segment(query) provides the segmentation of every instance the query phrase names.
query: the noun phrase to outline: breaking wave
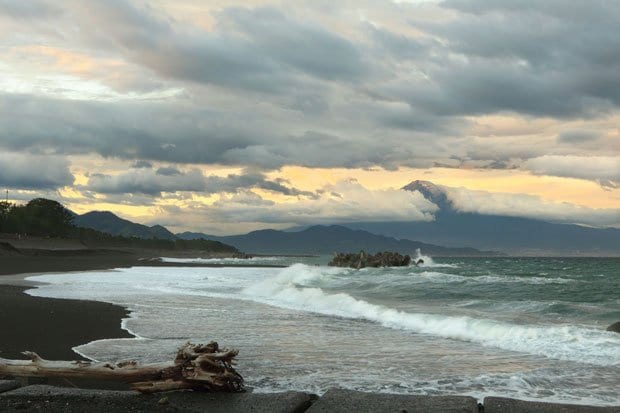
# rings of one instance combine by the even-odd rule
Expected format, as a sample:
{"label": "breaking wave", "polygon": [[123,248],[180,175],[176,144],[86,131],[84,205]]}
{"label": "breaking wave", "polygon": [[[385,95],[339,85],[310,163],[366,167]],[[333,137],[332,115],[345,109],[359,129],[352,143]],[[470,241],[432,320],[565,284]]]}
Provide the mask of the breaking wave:
{"label": "breaking wave", "polygon": [[480,343],[482,345],[543,356],[556,359],[567,360],[607,366],[620,364],[620,339],[613,334],[598,330],[567,325],[563,326],[537,326],[513,324],[486,319],[479,319],[466,316],[451,316],[435,314],[411,313],[368,302],[354,297],[346,293],[328,293],[314,285],[334,276],[334,270],[321,267],[311,267],[301,264],[297,264],[283,270],[275,276],[261,281],[242,290],[242,295],[247,299],[285,308],[347,318],[368,320],[390,328],[407,330],[412,332]]}
{"label": "breaking wave", "polygon": [[458,265],[454,264],[444,263],[435,263],[431,256],[421,254],[421,249],[416,249],[415,255],[414,255],[412,260],[414,263],[420,260],[424,261],[417,266],[424,267],[428,267],[430,268],[435,267],[454,268],[458,268]]}

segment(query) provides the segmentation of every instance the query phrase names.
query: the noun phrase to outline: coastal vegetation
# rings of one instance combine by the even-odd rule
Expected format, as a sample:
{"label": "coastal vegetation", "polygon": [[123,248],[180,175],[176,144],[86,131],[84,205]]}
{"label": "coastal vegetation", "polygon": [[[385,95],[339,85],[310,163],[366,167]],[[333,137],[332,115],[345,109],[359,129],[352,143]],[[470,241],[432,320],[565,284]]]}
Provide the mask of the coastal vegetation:
{"label": "coastal vegetation", "polygon": [[41,198],[36,198],[23,205],[19,205],[8,202],[0,202],[0,233],[16,234],[20,236],[30,236],[79,240],[82,245],[89,247],[103,247],[136,248],[170,250],[195,250],[236,254],[241,252],[234,247],[218,241],[200,239],[194,240],[150,238],[143,238],[132,236],[123,236],[110,234],[90,228],[79,227],[74,224],[75,214],[57,201]]}

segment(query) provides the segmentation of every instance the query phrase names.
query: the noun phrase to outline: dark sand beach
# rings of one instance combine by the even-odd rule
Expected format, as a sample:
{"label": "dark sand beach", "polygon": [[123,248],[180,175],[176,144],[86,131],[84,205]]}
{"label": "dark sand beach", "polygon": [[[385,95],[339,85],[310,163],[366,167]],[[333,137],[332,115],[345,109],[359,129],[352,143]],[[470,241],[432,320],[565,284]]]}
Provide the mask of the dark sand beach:
{"label": "dark sand beach", "polygon": [[25,350],[35,351],[45,358],[52,359],[80,359],[79,355],[70,349],[75,346],[99,339],[118,337],[131,337],[128,333],[120,328],[122,318],[127,316],[127,312],[124,308],[105,303],[76,300],[53,299],[33,297],[24,293],[30,284],[15,276],[21,274],[97,270],[130,266],[138,262],[138,256],[132,251],[89,249],[68,241],[30,237],[17,240],[2,239],[0,244],[0,358],[22,358],[21,352]]}
{"label": "dark sand beach", "polygon": [[[130,334],[121,328],[121,320],[129,314],[125,308],[102,302],[34,297],[24,293],[28,288],[36,288],[21,278],[33,273],[97,270],[130,266],[139,261],[135,254],[120,251],[66,250],[20,250],[20,253],[0,255],[0,358],[23,359],[22,351],[34,351],[44,358],[52,360],[79,360],[84,358],[73,351],[73,347],[95,340],[109,338],[132,338]],[[35,383],[41,382],[63,386],[78,386],[87,388],[124,389],[127,385],[99,380],[81,380],[69,382],[61,380],[40,380],[30,380]]]}
{"label": "dark sand beach", "polygon": [[99,339],[133,337],[120,328],[122,318],[127,316],[127,310],[115,305],[99,302],[33,297],[24,293],[30,283],[23,281],[18,275],[59,272],[102,270],[139,265],[160,266],[178,266],[184,264],[164,263],[155,258],[161,256],[200,256],[206,253],[199,251],[168,251],[125,249],[89,249],[67,241],[31,237],[21,240],[0,239],[0,246],[0,358],[22,358],[21,352],[25,350],[35,351],[44,358],[72,360],[82,358],[70,348]]}
{"label": "dark sand beach", "polygon": [[120,320],[128,314],[124,308],[100,302],[33,297],[23,292],[30,287],[8,285],[0,285],[0,324],[2,331],[0,342],[0,358],[23,358],[21,352],[25,350],[37,352],[41,357],[49,359],[69,360],[82,358],[72,351],[72,347],[94,340],[115,337],[133,337],[120,328]]}
{"label": "dark sand beach", "polygon": [[0,256],[0,275],[7,275],[31,273],[80,271],[91,270],[98,270],[132,266],[138,262],[137,258],[132,254],[114,253],[94,253],[70,254],[57,252],[49,255],[30,255],[8,256]]}

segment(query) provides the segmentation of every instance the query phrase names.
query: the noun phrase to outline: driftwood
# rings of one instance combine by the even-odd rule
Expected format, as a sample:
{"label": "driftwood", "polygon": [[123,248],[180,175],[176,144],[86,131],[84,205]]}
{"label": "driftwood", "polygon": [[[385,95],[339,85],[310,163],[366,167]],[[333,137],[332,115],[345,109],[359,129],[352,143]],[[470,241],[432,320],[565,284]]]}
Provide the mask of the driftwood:
{"label": "driftwood", "polygon": [[0,376],[29,377],[88,378],[123,381],[131,384],[131,388],[142,393],[150,393],[173,390],[188,389],[199,391],[220,392],[244,392],[243,377],[232,367],[237,350],[220,350],[216,341],[205,345],[196,345],[189,343],[180,348],[173,363],[158,363],[141,365],[134,361],[115,363],[80,361],[56,361],[44,360],[34,352],[23,352],[31,360],[12,360],[0,358]]}

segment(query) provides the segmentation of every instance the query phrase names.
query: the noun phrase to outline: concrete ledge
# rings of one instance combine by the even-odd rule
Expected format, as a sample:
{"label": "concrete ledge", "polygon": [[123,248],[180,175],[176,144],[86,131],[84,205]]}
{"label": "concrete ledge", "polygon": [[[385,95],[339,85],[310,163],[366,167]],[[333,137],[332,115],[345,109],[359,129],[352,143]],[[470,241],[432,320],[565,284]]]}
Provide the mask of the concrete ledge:
{"label": "concrete ledge", "polygon": [[[335,412],[378,412],[411,413],[416,412],[479,413],[478,403],[473,397],[461,396],[425,396],[369,393],[340,389],[331,389],[320,398],[302,392],[222,394],[190,392],[173,392],[148,395],[143,395],[130,391],[96,390],[37,385],[20,387],[20,382],[12,380],[0,380],[0,411],[80,412],[107,413],[119,411],[126,412],[192,412],[203,411],[215,413],[260,412],[268,413]],[[620,413],[620,406],[605,407],[526,401],[497,397],[486,397],[484,401],[484,413]]]}
{"label": "concrete ledge", "polygon": [[620,413],[620,406],[592,406],[552,403],[532,401],[525,401],[507,398],[495,397],[486,397],[484,400],[484,413],[527,413],[525,412],[547,413]]}
{"label": "concrete ledge", "polygon": [[21,384],[20,383],[19,381],[13,380],[0,380],[0,393],[1,393],[15,389],[19,388]]}
{"label": "concrete ledge", "polygon": [[258,412],[291,413],[303,412],[310,406],[312,398],[307,393],[289,392],[273,394],[244,393],[236,394],[217,394],[186,392],[175,392],[152,395],[143,395],[128,391],[91,390],[57,387],[42,385],[33,385],[0,394],[0,411],[15,411],[20,410],[54,412],[98,412],[107,413],[117,411],[152,412],[206,411],[216,413]]}
{"label": "concrete ledge", "polygon": [[330,389],[309,408],[308,413],[329,412],[357,412],[380,413],[384,412],[407,413],[419,412],[438,413],[478,413],[478,406],[475,398],[464,396],[430,396],[385,394],[369,393],[340,389]]}

